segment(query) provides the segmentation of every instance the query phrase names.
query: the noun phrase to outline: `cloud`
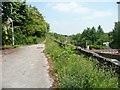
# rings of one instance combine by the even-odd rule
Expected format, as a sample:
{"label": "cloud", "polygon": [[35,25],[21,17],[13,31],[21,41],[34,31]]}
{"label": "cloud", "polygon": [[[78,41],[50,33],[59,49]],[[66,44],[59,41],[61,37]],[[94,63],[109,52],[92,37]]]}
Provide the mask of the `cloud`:
{"label": "cloud", "polygon": [[94,18],[92,17],[102,17],[111,16],[112,15],[111,11],[107,10],[97,10],[93,8],[90,8],[86,6],[83,6],[82,4],[75,2],[71,2],[67,3],[61,3],[49,4],[47,5],[52,7],[52,9],[62,12],[66,13],[70,12],[71,13],[83,14],[87,14],[91,16],[87,16],[86,19],[87,20],[88,18],[89,20]]}
{"label": "cloud", "polygon": [[75,2],[70,2],[68,3],[58,3],[52,6],[53,9],[63,12],[68,12],[81,13],[85,13],[90,12],[90,9],[86,7],[82,7],[84,6],[78,4]]}
{"label": "cloud", "polygon": [[109,11],[96,11],[92,14],[96,17],[102,17],[111,16],[113,14]]}
{"label": "cloud", "polygon": [[[109,19],[110,21],[111,17],[109,16],[113,15],[112,10],[108,8],[102,8],[97,9],[97,7],[93,7],[93,5],[91,8],[89,4],[72,2],[68,2],[66,3],[48,3],[48,8],[52,9],[53,12],[61,12],[61,14],[63,14],[62,20],[61,18],[59,19],[53,20],[52,18],[51,25],[51,30],[55,32],[56,30],[59,33],[67,34],[71,35],[70,34],[81,32],[87,27],[91,27],[93,26],[97,27],[99,25],[103,25],[101,26],[106,27],[105,30],[106,31],[110,29],[107,26],[108,23],[108,26],[113,27],[109,24],[111,24],[111,22],[106,23],[106,19]],[[69,16],[67,17],[68,14],[65,13],[73,14],[69,17]],[[59,14],[58,17],[60,16]],[[71,18],[72,17],[74,18]]]}
{"label": "cloud", "polygon": [[97,19],[98,18],[104,18],[110,16],[112,16],[112,12],[108,11],[93,11],[91,15],[87,16],[85,16],[84,15],[83,20],[88,21],[92,21]]}

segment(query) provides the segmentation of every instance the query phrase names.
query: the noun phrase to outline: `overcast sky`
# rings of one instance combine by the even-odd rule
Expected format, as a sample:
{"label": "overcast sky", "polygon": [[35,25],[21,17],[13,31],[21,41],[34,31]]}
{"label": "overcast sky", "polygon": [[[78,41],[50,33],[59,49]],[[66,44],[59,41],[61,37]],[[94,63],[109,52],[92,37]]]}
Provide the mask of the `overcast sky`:
{"label": "overcast sky", "polygon": [[98,25],[101,25],[105,32],[107,32],[112,31],[112,30],[114,27],[114,21],[115,23],[118,19],[118,7],[116,3],[116,2],[83,2],[79,2],[71,0],[68,1],[70,2],[37,2],[33,2],[27,1],[27,4],[34,6],[36,6],[38,9],[42,14],[45,18],[46,21],[50,24],[50,28],[52,32],[57,32],[57,33],[70,35],[72,34],[81,33],[85,28],[90,27],[98,27]]}

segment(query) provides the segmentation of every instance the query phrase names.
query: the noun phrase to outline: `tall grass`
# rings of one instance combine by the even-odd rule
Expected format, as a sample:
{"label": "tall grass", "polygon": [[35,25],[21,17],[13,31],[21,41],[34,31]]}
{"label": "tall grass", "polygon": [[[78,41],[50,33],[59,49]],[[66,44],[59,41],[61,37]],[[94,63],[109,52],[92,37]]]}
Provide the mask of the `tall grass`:
{"label": "tall grass", "polygon": [[47,54],[51,57],[53,67],[52,68],[53,73],[57,76],[58,81],[57,82],[57,87],[60,88],[117,88],[118,84],[117,79],[117,77],[113,76],[108,72],[106,72],[103,70],[102,69],[98,71],[97,68],[93,67],[95,66],[93,62],[88,59],[83,57],[83,55],[77,55],[74,51],[74,47],[72,46],[66,46],[62,48],[58,46],[58,44],[51,40],[48,40],[46,43],[46,50],[45,50]]}

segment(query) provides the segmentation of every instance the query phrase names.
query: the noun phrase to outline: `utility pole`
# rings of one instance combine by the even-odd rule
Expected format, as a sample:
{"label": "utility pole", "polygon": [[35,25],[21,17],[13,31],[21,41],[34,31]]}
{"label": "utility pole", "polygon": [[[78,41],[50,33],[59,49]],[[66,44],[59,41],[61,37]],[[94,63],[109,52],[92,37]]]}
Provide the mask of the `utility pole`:
{"label": "utility pole", "polygon": [[[118,88],[120,88],[120,66],[119,66],[117,71],[118,75]],[[118,3],[117,1],[118,7],[118,21],[120,21],[120,0]]]}
{"label": "utility pole", "polygon": [[13,20],[10,18],[8,18],[8,19],[12,25],[12,44],[14,47],[14,31],[13,24]]}
{"label": "utility pole", "polygon": [[118,21],[120,21],[120,1],[116,3],[118,4]]}
{"label": "utility pole", "polygon": [[13,19],[12,22],[12,35],[13,45],[14,47],[14,32],[13,23]]}
{"label": "utility pole", "polygon": [[0,2],[0,51],[2,48],[2,10],[3,12],[2,6],[2,2]]}

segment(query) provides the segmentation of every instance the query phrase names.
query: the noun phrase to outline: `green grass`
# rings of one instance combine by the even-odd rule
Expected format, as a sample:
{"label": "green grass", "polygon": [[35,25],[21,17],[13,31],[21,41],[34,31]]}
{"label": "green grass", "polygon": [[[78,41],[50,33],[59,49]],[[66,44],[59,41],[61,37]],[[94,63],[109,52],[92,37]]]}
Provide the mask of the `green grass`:
{"label": "green grass", "polygon": [[60,88],[117,88],[118,86],[117,77],[113,76],[108,72],[105,72],[105,71],[101,69],[98,71],[93,62],[88,59],[89,58],[84,58],[83,55],[79,55],[74,52],[74,47],[72,46],[67,46],[62,48],[58,46],[58,44],[51,40],[48,40],[46,43],[46,50],[45,50],[47,54],[51,57],[52,63],[52,70],[53,74],[57,77],[57,87]]}
{"label": "green grass", "polygon": [[5,49],[6,48],[17,48],[21,46],[27,46],[35,44],[39,44],[44,42],[45,38],[39,38],[35,39],[35,41],[33,44],[33,40],[31,43],[21,44],[17,44],[15,43],[14,47],[12,44],[8,45],[5,45],[1,47]]}
{"label": "green grass", "polygon": [[6,48],[17,48],[21,46],[22,45],[13,45],[15,46],[11,45],[5,45],[1,47]]}

